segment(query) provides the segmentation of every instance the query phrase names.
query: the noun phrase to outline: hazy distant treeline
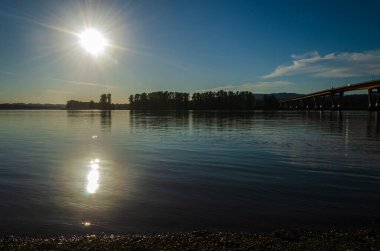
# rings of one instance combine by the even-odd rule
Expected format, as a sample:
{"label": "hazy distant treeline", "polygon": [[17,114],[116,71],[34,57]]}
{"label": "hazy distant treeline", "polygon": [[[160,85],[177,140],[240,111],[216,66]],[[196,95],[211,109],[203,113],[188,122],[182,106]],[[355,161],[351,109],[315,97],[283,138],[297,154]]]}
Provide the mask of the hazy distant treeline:
{"label": "hazy distant treeline", "polygon": [[0,109],[7,110],[33,110],[42,109],[55,109],[53,110],[59,109],[63,109],[66,107],[62,104],[40,104],[22,103],[2,103],[4,104],[0,104]]}

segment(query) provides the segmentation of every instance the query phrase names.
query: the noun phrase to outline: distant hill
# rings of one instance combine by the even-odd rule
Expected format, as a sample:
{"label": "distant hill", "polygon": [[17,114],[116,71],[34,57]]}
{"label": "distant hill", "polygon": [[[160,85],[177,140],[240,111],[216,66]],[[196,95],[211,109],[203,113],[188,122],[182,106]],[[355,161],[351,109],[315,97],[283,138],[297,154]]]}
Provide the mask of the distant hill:
{"label": "distant hill", "polygon": [[[269,94],[270,95],[274,95],[278,100],[286,99],[290,99],[300,96],[304,95],[303,94],[291,93],[273,93]],[[255,95],[256,100],[262,100],[264,95],[268,95],[268,94],[256,94],[255,92],[254,96]]]}
{"label": "distant hill", "polygon": [[289,99],[290,99],[298,97],[303,95],[305,94],[289,93],[273,93],[274,96],[279,100],[286,99],[284,100]]}

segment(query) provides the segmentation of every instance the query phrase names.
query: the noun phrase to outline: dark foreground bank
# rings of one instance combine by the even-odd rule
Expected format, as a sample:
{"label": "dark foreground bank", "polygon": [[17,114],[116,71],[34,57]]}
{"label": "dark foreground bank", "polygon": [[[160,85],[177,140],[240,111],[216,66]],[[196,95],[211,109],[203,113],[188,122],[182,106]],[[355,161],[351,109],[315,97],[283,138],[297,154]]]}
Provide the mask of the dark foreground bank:
{"label": "dark foreground bank", "polygon": [[338,232],[334,231],[326,232],[292,232],[282,230],[274,232],[259,234],[215,232],[217,233],[202,232],[172,233],[166,234],[142,234],[112,235],[106,234],[51,238],[49,239],[8,236],[0,238],[0,250],[380,250],[379,234],[380,230],[364,230],[352,232]]}

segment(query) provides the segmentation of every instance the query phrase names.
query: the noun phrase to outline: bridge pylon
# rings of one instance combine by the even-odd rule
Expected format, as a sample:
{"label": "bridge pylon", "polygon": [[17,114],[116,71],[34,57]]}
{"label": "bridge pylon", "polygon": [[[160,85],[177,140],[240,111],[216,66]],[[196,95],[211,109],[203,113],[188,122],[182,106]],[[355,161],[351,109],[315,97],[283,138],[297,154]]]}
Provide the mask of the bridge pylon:
{"label": "bridge pylon", "polygon": [[[380,110],[380,88],[374,88],[372,89],[368,89],[368,108],[370,111],[375,110]],[[375,99],[375,103],[374,100],[374,98]],[[375,98],[376,97],[376,100]]]}
{"label": "bridge pylon", "polygon": [[331,97],[331,109],[334,110],[342,110],[343,108],[343,98],[344,92],[334,92],[332,91],[330,95]]}

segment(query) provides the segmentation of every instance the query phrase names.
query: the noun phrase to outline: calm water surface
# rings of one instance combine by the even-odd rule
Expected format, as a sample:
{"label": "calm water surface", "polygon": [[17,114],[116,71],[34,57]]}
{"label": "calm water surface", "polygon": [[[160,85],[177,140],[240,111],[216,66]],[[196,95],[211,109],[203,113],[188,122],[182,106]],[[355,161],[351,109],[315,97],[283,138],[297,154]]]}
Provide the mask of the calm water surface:
{"label": "calm water surface", "polygon": [[253,113],[211,112],[62,111],[0,111],[0,233],[5,234],[11,233],[44,234],[64,234],[90,232],[154,232],[202,230],[256,231],[289,228],[321,229],[375,227],[380,223],[380,114],[364,112],[257,112]]}

